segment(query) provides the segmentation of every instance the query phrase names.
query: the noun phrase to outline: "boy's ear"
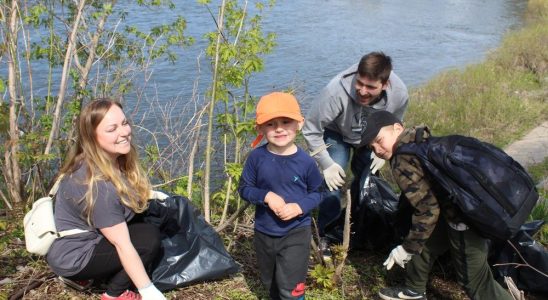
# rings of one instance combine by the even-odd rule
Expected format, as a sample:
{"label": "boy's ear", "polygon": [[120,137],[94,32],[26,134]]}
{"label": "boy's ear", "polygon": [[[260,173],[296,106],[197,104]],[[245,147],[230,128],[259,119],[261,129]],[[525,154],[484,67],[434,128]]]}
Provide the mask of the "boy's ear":
{"label": "boy's ear", "polygon": [[304,125],[304,121],[305,123],[304,119],[298,123],[298,130],[302,130],[302,129]]}
{"label": "boy's ear", "polygon": [[395,127],[393,127],[395,132],[399,135],[400,134],[404,131],[404,128],[402,124],[398,123],[394,123],[393,126]]}

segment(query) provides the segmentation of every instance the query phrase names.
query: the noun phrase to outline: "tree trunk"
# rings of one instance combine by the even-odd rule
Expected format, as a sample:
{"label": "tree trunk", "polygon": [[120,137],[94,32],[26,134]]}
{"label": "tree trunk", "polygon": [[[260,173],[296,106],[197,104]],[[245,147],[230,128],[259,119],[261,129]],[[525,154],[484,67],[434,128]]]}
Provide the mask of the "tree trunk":
{"label": "tree trunk", "polygon": [[17,100],[18,98],[16,85],[19,81],[17,72],[18,68],[17,56],[18,42],[17,36],[18,32],[17,22],[19,18],[19,8],[16,0],[12,0],[9,15],[9,29],[6,36],[8,51],[8,90],[10,102],[9,107],[9,141],[4,155],[5,161],[4,174],[9,195],[14,202],[18,203],[22,201],[21,176],[21,170],[17,158],[19,150],[19,132],[17,116],[18,114]]}
{"label": "tree trunk", "polygon": [[217,41],[215,55],[211,99],[209,104],[208,129],[207,139],[205,152],[206,154],[205,162],[204,181],[203,202],[204,200],[204,218],[209,224],[210,220],[210,184],[211,162],[212,142],[215,102],[217,85],[217,81],[220,46],[224,21],[225,0],[223,0],[221,4],[218,21],[217,23],[218,27]]}
{"label": "tree trunk", "polygon": [[346,187],[343,191],[345,192],[346,200],[345,219],[344,223],[343,236],[343,243],[341,248],[340,261],[336,268],[334,276],[334,281],[337,286],[342,280],[342,273],[344,269],[345,261],[347,257],[350,241],[350,231],[351,223],[350,225],[351,211],[351,194],[350,187]]}
{"label": "tree trunk", "polygon": [[199,139],[200,138],[201,126],[202,115],[200,114],[196,127],[196,133],[192,148],[190,154],[188,162],[188,177],[187,194],[189,199],[192,200],[193,197],[192,192],[193,179],[194,169],[194,160],[195,156],[198,151]]}
{"label": "tree trunk", "polygon": [[73,50],[76,38],[76,37],[86,0],[80,0],[78,7],[77,14],[74,21],[68,42],[64,61],[60,85],[55,109],[52,124],[52,128],[43,154],[49,154],[54,140],[58,133],[61,116],[61,111],[65,96],[68,78],[70,67],[72,60]]}

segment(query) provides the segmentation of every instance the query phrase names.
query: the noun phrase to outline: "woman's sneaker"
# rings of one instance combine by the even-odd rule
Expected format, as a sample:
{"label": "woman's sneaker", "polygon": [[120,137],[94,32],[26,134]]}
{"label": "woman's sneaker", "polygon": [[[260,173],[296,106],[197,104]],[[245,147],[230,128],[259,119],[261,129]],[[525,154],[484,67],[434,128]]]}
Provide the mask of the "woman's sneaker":
{"label": "woman's sneaker", "polygon": [[397,300],[401,299],[414,300],[426,300],[426,294],[417,292],[411,289],[403,287],[390,287],[388,288],[384,288],[380,290],[378,294],[381,299],[388,300]]}
{"label": "woman's sneaker", "polygon": [[142,299],[140,294],[129,290],[126,290],[125,292],[120,295],[116,297],[112,297],[104,293],[101,296],[101,300],[140,300]]}
{"label": "woman's sneaker", "polygon": [[59,275],[59,280],[65,284],[67,286],[79,291],[84,291],[90,288],[93,284],[93,279],[87,280],[73,280],[60,276]]}

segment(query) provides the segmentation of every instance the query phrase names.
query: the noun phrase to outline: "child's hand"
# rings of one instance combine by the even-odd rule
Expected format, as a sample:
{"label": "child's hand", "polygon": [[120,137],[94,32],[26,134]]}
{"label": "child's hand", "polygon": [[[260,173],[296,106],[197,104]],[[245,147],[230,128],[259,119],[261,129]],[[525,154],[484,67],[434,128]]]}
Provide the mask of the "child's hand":
{"label": "child's hand", "polygon": [[267,194],[264,201],[273,212],[274,212],[277,216],[281,210],[285,205],[286,204],[284,199],[280,196],[275,193],[270,191]]}
{"label": "child's hand", "polygon": [[300,206],[296,203],[289,203],[284,205],[284,206],[280,211],[278,215],[278,216],[281,220],[286,221],[290,220],[296,217],[301,215],[303,212]]}

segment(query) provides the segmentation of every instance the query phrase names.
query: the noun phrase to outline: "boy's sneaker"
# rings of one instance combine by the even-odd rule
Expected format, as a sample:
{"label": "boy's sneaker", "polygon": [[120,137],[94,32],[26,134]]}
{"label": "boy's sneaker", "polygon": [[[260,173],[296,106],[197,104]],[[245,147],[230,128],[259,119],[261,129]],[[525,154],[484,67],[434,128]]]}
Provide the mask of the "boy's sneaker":
{"label": "boy's sneaker", "polygon": [[417,292],[411,289],[403,287],[391,287],[387,288],[384,288],[380,290],[378,294],[380,298],[387,300],[398,300],[402,299],[413,300],[426,300],[426,294]]}
{"label": "boy's sneaker", "polygon": [[325,237],[320,237],[319,244],[319,248],[320,250],[324,260],[331,260],[332,256],[332,253],[330,248],[329,245],[328,239]]}
{"label": "boy's sneaker", "polygon": [[141,300],[142,298],[140,294],[129,290],[126,290],[126,291],[117,297],[113,297],[109,296],[105,293],[104,292],[101,296],[101,300]]}
{"label": "boy's sneaker", "polygon": [[59,280],[65,284],[67,286],[79,291],[83,291],[88,289],[92,286],[93,282],[93,279],[87,280],[73,280],[60,276],[59,275]]}

